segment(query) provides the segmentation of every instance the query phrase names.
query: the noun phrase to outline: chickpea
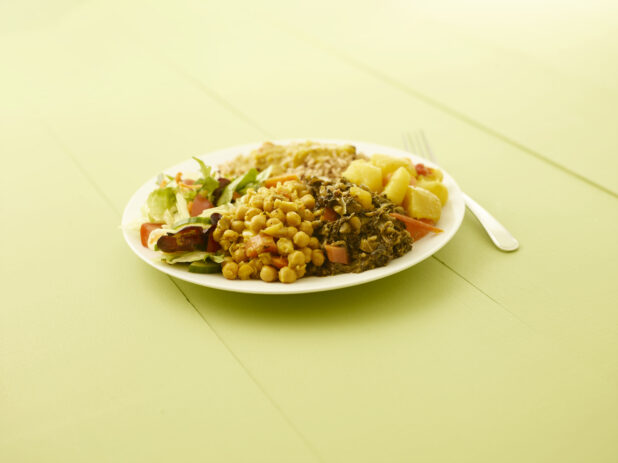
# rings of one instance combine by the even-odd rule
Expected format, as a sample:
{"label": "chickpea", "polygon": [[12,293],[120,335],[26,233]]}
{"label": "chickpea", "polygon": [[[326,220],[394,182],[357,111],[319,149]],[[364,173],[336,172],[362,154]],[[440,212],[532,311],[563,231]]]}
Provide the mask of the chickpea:
{"label": "chickpea", "polygon": [[274,225],[276,225],[282,223],[278,218],[269,218],[266,222],[266,226],[270,227]]}
{"label": "chickpea", "polygon": [[301,278],[305,275],[306,271],[306,265],[304,264],[295,269],[295,273],[296,272],[298,278]]}
{"label": "chickpea", "polygon": [[279,280],[283,283],[292,283],[296,281],[297,277],[296,272],[287,266],[283,266],[279,271]]}
{"label": "chickpea", "polygon": [[287,228],[287,232],[286,236],[291,239],[293,239],[294,235],[298,232],[298,229],[296,227],[292,226],[288,227]]}
{"label": "chickpea", "polygon": [[266,252],[259,254],[258,257],[263,264],[266,265],[270,265],[272,262],[272,256],[270,253]]}
{"label": "chickpea", "polygon": [[250,199],[250,205],[255,208],[262,209],[263,209],[263,197],[259,195],[257,195]]}
{"label": "chickpea", "polygon": [[287,238],[280,238],[277,242],[277,247],[281,255],[287,255],[293,252],[294,251],[294,247],[291,240]]}
{"label": "chickpea", "polygon": [[238,233],[230,229],[228,230],[226,230],[223,234],[222,239],[232,242],[238,239],[239,235]]}
{"label": "chickpea", "polygon": [[235,215],[236,220],[240,220],[241,221],[245,219],[245,215],[248,210],[248,207],[244,205],[239,205],[236,210]]}
{"label": "chickpea", "polygon": [[273,236],[279,236],[283,233],[284,229],[283,224],[280,222],[268,227],[263,230],[263,233]]}
{"label": "chickpea", "polygon": [[342,215],[344,214],[344,210],[342,206],[341,205],[337,205],[333,207],[333,209],[337,214]]}
{"label": "chickpea", "polygon": [[245,260],[247,258],[244,246],[240,246],[235,249],[235,250],[231,251],[231,254],[235,262],[241,262]]}
{"label": "chickpea", "polygon": [[233,280],[236,279],[238,270],[238,265],[234,262],[228,262],[223,265],[222,270],[223,276],[227,279]]}
{"label": "chickpea", "polygon": [[250,261],[250,264],[254,270],[255,275],[256,274],[259,274],[261,270],[264,265],[260,259],[259,258],[255,258]]}
{"label": "chickpea", "polygon": [[261,270],[260,273],[260,277],[263,281],[270,282],[274,281],[276,280],[278,276],[277,274],[277,270],[273,267],[269,265],[264,265]]}
{"label": "chickpea", "polygon": [[303,252],[305,258],[305,262],[307,263],[311,262],[312,258],[312,252],[311,248],[307,247],[305,247],[301,249],[301,252]]}
{"label": "chickpea", "polygon": [[300,225],[301,223],[301,219],[300,215],[296,212],[288,212],[286,215],[286,221],[287,225],[296,227]]}
{"label": "chickpea", "polygon": [[276,208],[269,214],[271,218],[276,218],[282,221],[285,219],[285,214],[281,209],[277,208]]}
{"label": "chickpea", "polygon": [[250,221],[253,217],[261,213],[262,212],[258,209],[254,207],[252,207],[246,212],[245,216],[245,220],[248,221]]}
{"label": "chickpea", "polygon": [[250,279],[254,271],[253,267],[248,263],[243,263],[239,265],[238,270],[238,277],[242,280],[246,280]]}
{"label": "chickpea", "polygon": [[299,231],[294,235],[293,240],[294,243],[297,247],[302,248],[306,247],[309,245],[310,239],[309,235],[302,231]]}
{"label": "chickpea", "polygon": [[218,227],[214,230],[213,235],[214,240],[218,242],[221,240],[223,234],[223,230],[217,226]]}
{"label": "chickpea", "polygon": [[244,240],[247,240],[256,235],[256,233],[251,230],[246,229],[242,231],[242,236]]}
{"label": "chickpea", "polygon": [[303,222],[302,222],[299,228],[300,228],[300,231],[302,231],[308,235],[309,236],[311,236],[313,233],[313,227],[311,223],[312,222],[305,221]]}
{"label": "chickpea", "polygon": [[308,194],[305,194],[305,195],[301,197],[301,201],[306,208],[309,209],[313,209],[315,206],[315,199],[312,195]]}
{"label": "chickpea", "polygon": [[325,260],[323,252],[319,249],[314,249],[312,252],[312,257],[311,261],[315,266],[319,267],[323,265]]}
{"label": "chickpea", "polygon": [[297,205],[293,202],[289,201],[280,201],[280,205],[278,207],[277,204],[277,199],[275,202],[275,207],[277,207],[281,209],[284,213],[293,212],[291,211],[296,212],[298,208],[297,209]]}
{"label": "chickpea", "polygon": [[318,239],[316,238],[318,237],[311,237],[308,246],[312,249],[316,249],[320,248],[320,244]]}
{"label": "chickpea", "polygon": [[311,221],[315,219],[315,214],[310,210],[307,209],[303,211],[303,219],[309,221]]}
{"label": "chickpea", "polygon": [[305,264],[305,257],[303,252],[301,251],[295,251],[291,253],[290,253],[288,257],[288,265],[292,268],[298,267]]}
{"label": "chickpea", "polygon": [[255,216],[251,219],[250,226],[251,230],[257,233],[258,232],[266,225],[266,217],[264,214],[260,214]]}
{"label": "chickpea", "polygon": [[244,222],[240,220],[234,220],[233,222],[232,220],[231,226],[232,230],[238,233],[242,233],[243,229],[244,231],[245,226]]}
{"label": "chickpea", "polygon": [[230,228],[231,222],[230,218],[226,216],[224,216],[218,221],[217,226],[217,227],[222,229],[224,231]]}
{"label": "chickpea", "polygon": [[263,210],[266,212],[270,212],[272,211],[274,207],[274,203],[272,199],[266,198],[263,202]]}

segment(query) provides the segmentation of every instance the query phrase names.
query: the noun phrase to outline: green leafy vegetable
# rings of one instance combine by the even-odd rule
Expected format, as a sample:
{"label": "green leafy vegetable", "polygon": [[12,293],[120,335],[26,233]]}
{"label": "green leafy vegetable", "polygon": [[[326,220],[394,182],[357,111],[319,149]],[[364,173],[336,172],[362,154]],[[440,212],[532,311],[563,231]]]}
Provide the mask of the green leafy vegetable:
{"label": "green leafy vegetable", "polygon": [[255,183],[258,173],[258,172],[254,167],[242,176],[238,177],[226,186],[223,191],[217,202],[217,207],[231,202],[233,198],[233,193],[241,190],[246,186],[251,183]]}
{"label": "green leafy vegetable", "polygon": [[272,170],[273,165],[270,165],[256,176],[256,181],[261,184],[270,177]]}
{"label": "green leafy vegetable", "polygon": [[174,189],[169,187],[165,188],[159,188],[151,192],[147,200],[147,204],[149,215],[149,219],[153,222],[162,221],[166,211],[172,208],[176,203],[176,195]]}
{"label": "green leafy vegetable", "polygon": [[203,183],[202,191],[207,192],[209,200],[212,202],[213,198],[213,194],[215,190],[219,187],[219,183],[216,179],[212,174],[212,168],[206,165],[203,161],[196,157],[192,158],[199,163],[203,178],[197,182],[199,183]]}

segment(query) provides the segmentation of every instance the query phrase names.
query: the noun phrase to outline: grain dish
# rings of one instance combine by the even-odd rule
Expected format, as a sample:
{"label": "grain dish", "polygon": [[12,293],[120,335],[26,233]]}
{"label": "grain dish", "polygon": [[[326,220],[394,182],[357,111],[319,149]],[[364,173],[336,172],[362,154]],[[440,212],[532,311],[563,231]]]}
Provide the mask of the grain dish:
{"label": "grain dish", "polygon": [[442,172],[407,159],[372,153],[369,157],[357,152],[353,145],[343,145],[302,142],[283,145],[268,143],[215,169],[196,157],[200,173],[179,172],[175,175],[159,176],[156,188],[148,196],[139,227],[142,245],[158,253],[167,264],[185,266],[190,273],[222,273],[222,278],[243,280],[256,279],[266,282],[293,283],[306,276],[327,276],[345,273],[357,273],[383,266],[409,252],[417,241],[429,233],[441,233],[437,225],[443,205],[448,201],[448,189],[442,185]]}

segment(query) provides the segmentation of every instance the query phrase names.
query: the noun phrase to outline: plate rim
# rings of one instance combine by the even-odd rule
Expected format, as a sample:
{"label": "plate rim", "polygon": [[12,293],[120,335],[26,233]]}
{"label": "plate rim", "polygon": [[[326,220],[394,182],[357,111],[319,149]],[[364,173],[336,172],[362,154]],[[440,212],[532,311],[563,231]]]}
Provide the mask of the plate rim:
{"label": "plate rim", "polygon": [[[227,280],[221,275],[203,275],[188,272],[185,267],[181,268],[161,262],[154,251],[142,247],[138,231],[129,229],[128,224],[137,220],[134,211],[140,212],[145,199],[136,204],[140,197],[154,189],[156,185],[156,175],[147,180],[132,194],[123,211],[121,225],[123,236],[129,247],[138,257],[152,267],[172,277],[198,285],[215,289],[240,293],[272,295],[299,294],[329,291],[363,284],[381,279],[415,266],[433,255],[445,246],[455,236],[463,221],[465,210],[463,194],[457,183],[450,174],[441,167],[422,157],[399,148],[364,141],[314,137],[316,138],[292,138],[269,140],[273,143],[280,144],[309,141],[318,143],[351,144],[357,147],[358,151],[369,155],[382,152],[386,154],[410,158],[416,163],[421,162],[427,166],[439,168],[444,174],[444,182],[449,191],[449,201],[445,207],[449,207],[453,216],[449,228],[439,235],[433,235],[428,238],[439,237],[434,245],[419,254],[412,255],[414,248],[408,253],[389,262],[386,266],[357,273],[348,273],[324,277],[305,277],[290,285],[269,283],[258,280]],[[194,156],[204,160],[210,157],[222,157],[232,152],[237,152],[234,156],[238,154],[246,154],[262,145],[265,141],[260,141],[221,148]],[[160,172],[178,171],[179,167],[194,160],[190,158],[160,170]],[[212,164],[218,166],[223,161],[219,160]],[[368,150],[360,147],[373,147]]]}

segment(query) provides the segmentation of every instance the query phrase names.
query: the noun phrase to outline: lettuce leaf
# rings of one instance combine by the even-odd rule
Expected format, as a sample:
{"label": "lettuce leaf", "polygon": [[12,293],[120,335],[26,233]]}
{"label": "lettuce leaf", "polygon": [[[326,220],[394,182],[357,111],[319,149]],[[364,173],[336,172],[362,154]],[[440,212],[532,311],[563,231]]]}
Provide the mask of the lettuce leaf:
{"label": "lettuce leaf", "polygon": [[248,172],[243,175],[238,177],[226,186],[223,191],[217,202],[217,207],[231,202],[233,198],[233,193],[241,190],[246,186],[251,183],[255,183],[258,173],[258,172],[255,168],[251,168]]}
{"label": "lettuce leaf", "polygon": [[168,187],[166,188],[159,188],[152,191],[148,197],[147,203],[149,219],[154,222],[163,220],[166,212],[176,205],[176,195],[173,188]]}
{"label": "lettuce leaf", "polygon": [[200,159],[196,157],[192,158],[199,163],[203,178],[197,182],[203,183],[202,191],[206,191],[208,195],[208,199],[212,202],[213,198],[213,194],[215,190],[219,187],[219,183],[216,178],[212,174],[212,167],[208,166]]}

